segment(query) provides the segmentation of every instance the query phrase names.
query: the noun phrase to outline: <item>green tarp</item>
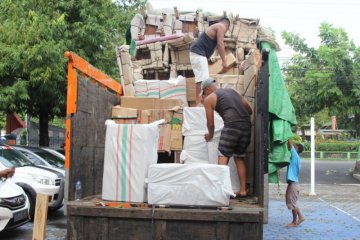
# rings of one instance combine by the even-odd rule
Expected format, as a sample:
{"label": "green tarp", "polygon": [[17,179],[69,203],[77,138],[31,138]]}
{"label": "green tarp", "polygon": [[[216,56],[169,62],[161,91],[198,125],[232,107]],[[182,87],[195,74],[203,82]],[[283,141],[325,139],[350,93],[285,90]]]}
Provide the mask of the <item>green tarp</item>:
{"label": "green tarp", "polygon": [[297,123],[294,109],[287,91],[281,72],[275,48],[268,42],[261,42],[261,49],[270,49],[269,58],[269,72],[270,76],[269,81],[269,112],[270,130],[269,128],[270,136],[269,143],[270,149],[268,165],[269,178],[269,182],[276,183],[279,181],[277,173],[279,169],[289,164],[290,158],[290,152],[287,147],[287,140],[293,136],[291,126],[296,125]]}

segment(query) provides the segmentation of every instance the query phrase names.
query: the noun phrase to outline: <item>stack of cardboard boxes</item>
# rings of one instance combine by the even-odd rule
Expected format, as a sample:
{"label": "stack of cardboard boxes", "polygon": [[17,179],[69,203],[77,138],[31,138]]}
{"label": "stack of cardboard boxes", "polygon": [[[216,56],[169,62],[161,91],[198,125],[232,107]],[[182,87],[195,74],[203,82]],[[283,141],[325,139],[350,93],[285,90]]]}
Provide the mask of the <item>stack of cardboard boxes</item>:
{"label": "stack of cardboard boxes", "polygon": [[182,108],[183,104],[181,100],[173,99],[143,98],[145,97],[129,97],[125,96],[121,98],[120,105],[112,107],[112,119],[119,124],[147,124],[163,119],[165,120],[165,124],[160,125],[160,135],[158,145],[158,151],[165,151],[169,152],[173,150],[182,150],[182,134],[181,130],[182,120]]}

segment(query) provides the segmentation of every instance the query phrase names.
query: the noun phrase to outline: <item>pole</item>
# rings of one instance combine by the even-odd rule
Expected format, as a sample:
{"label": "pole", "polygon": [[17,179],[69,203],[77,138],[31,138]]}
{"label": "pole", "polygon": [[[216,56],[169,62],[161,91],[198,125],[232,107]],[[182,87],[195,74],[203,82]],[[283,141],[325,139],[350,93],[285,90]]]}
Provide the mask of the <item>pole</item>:
{"label": "pole", "polygon": [[309,195],[313,196],[316,195],[315,190],[315,122],[313,117],[312,117],[310,122],[311,128],[311,133],[310,131],[311,137],[311,190],[309,194]]}

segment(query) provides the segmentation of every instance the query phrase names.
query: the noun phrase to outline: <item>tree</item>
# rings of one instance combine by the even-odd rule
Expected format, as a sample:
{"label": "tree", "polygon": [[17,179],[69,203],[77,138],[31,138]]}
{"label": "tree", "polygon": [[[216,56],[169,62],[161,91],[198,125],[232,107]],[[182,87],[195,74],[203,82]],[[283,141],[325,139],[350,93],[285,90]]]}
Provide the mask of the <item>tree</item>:
{"label": "tree", "polygon": [[25,112],[32,116],[39,117],[40,133],[40,146],[49,146],[48,127],[48,122],[56,116],[65,116],[65,108],[67,79],[66,60],[63,53],[67,50],[74,51],[102,70],[118,80],[118,68],[116,64],[115,45],[123,44],[126,29],[135,11],[140,5],[140,1],[119,1],[115,3],[110,0],[50,0],[46,1],[32,0],[1,0],[0,5],[0,111],[11,112]]}
{"label": "tree", "polygon": [[285,80],[288,84],[289,93],[292,99],[300,123],[308,122],[309,117],[325,110],[329,112],[329,117],[333,115],[337,116],[339,127],[356,129],[358,136],[360,133],[360,71],[359,67],[360,61],[360,48],[356,47],[352,40],[350,41],[346,32],[341,28],[336,28],[330,24],[325,22],[320,25],[320,31],[319,36],[321,40],[321,44],[317,49],[309,47],[305,42],[305,40],[295,33],[283,32],[282,36],[286,44],[290,46],[296,53],[288,64],[284,67]]}

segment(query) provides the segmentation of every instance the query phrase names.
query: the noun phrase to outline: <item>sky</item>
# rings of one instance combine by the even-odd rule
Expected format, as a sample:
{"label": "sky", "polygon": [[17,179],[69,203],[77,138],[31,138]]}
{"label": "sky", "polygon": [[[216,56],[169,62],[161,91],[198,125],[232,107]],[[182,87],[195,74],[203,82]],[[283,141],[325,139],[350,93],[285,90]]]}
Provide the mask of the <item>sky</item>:
{"label": "sky", "polygon": [[233,13],[233,15],[239,14],[240,18],[260,18],[260,24],[266,27],[271,27],[275,32],[276,38],[282,49],[278,54],[278,58],[283,61],[291,57],[292,52],[289,46],[286,46],[281,38],[281,32],[286,31],[300,34],[301,37],[306,39],[306,43],[311,47],[318,47],[320,43],[318,36],[320,23],[325,21],[331,24],[335,27],[341,27],[347,32],[350,39],[353,39],[356,45],[360,46],[360,0],[262,0],[170,0],[149,0],[155,9],[164,8],[172,8],[177,5],[179,11],[192,11],[199,9],[217,14],[221,14],[225,11]]}

